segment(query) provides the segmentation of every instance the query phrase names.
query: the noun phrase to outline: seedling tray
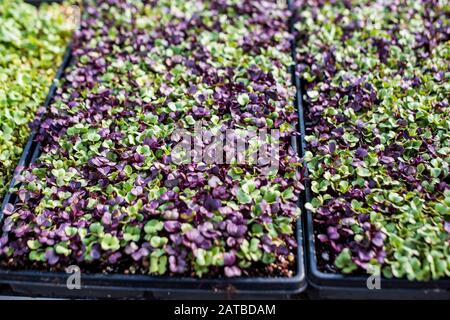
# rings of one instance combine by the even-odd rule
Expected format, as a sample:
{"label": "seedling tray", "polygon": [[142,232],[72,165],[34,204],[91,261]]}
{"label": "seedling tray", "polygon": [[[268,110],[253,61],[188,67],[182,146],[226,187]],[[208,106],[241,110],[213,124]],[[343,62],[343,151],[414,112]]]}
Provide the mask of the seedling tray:
{"label": "seedling tray", "polygon": [[[36,296],[67,297],[87,298],[94,297],[110,298],[114,297],[131,298],[243,298],[289,298],[305,289],[306,283],[303,261],[302,223],[300,218],[296,226],[296,235],[298,242],[295,276],[290,278],[274,277],[254,277],[230,279],[221,278],[211,279],[201,279],[177,277],[141,275],[103,274],[81,274],[81,289],[68,290],[67,282],[71,274],[67,273],[45,272],[29,270],[24,271],[0,270],[0,284],[15,293]],[[21,165],[17,169],[15,175],[19,174],[23,167],[36,161],[40,153],[40,144],[34,141],[35,132],[31,134],[28,147],[24,152]],[[15,203],[15,196],[9,190],[2,207],[2,213],[6,203]],[[46,103],[46,107],[51,102],[56,86],[52,85]],[[65,68],[70,62],[70,54],[65,59],[61,69]],[[57,79],[61,78],[63,72],[59,72]],[[298,145],[293,139],[294,148]],[[14,177],[11,186],[15,185]],[[0,222],[3,216],[0,212]]]}
{"label": "seedling tray", "polygon": [[[0,269],[0,294],[2,291],[20,295],[54,297],[93,298],[113,298],[200,299],[204,298],[209,299],[237,298],[242,299],[252,298],[271,299],[290,299],[306,289],[306,277],[304,268],[302,222],[299,218],[296,224],[296,235],[298,246],[296,254],[295,275],[289,278],[279,277],[247,277],[227,279],[223,278],[206,278],[202,279],[183,277],[140,275],[81,273],[81,289],[68,289],[67,282],[72,275],[71,273],[28,270],[12,270]],[[24,167],[34,163],[39,156],[41,151],[40,144],[35,141],[36,132],[32,132],[19,164],[15,172],[8,191],[0,211],[0,223],[3,217],[2,211],[8,203],[15,204],[16,198],[11,191],[12,187],[16,186],[16,177],[22,171]],[[65,68],[71,63],[71,47],[69,46],[63,62],[49,91],[45,104],[46,109],[52,101],[56,90],[56,82],[62,79]],[[300,143],[297,138],[292,138],[292,146],[299,151]],[[295,84],[299,81],[292,66],[292,76]],[[300,101],[296,99],[295,103],[298,105]],[[299,202],[299,206],[303,205]]]}
{"label": "seedling tray", "polygon": [[[369,275],[365,276],[359,276],[347,275],[336,273],[327,273],[320,270],[318,266],[318,255],[315,244],[316,236],[314,228],[313,213],[302,207],[304,231],[305,235],[307,279],[309,287],[308,294],[312,299],[426,299],[450,299],[450,279],[434,280],[424,282],[414,281],[410,281],[406,279],[393,279],[381,278],[379,289],[369,289],[367,283]],[[301,83],[301,79],[298,78],[297,96],[299,117],[303,120],[304,112],[307,107],[302,94],[304,88]],[[307,146],[305,139],[306,129],[304,121],[300,121],[301,144],[300,149],[302,158]],[[307,178],[305,182],[305,189],[303,203],[310,202],[312,198],[311,181]]]}

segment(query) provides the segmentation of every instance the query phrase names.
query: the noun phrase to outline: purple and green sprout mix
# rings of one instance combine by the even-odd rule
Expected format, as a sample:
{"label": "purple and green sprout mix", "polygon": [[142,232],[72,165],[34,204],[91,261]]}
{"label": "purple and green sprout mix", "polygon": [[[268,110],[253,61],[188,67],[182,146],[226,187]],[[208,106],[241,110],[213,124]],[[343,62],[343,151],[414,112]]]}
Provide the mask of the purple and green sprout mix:
{"label": "purple and green sprout mix", "polygon": [[[21,175],[17,203],[6,207],[0,242],[1,263],[8,268],[35,268],[59,270],[76,263],[85,271],[197,276],[293,276],[296,257],[295,223],[299,215],[296,198],[302,189],[299,159],[290,144],[296,130],[297,117],[293,102],[294,90],[288,68],[291,64],[290,36],[287,31],[288,11],[286,5],[275,1],[241,0],[164,0],[158,1],[103,0],[87,1],[79,30],[74,35],[73,58],[48,112],[42,115],[38,138],[42,145],[42,153],[36,163]],[[280,130],[279,170],[276,174],[263,174],[260,167],[246,164],[173,164],[171,151],[177,142],[171,134],[176,127],[191,129],[201,119],[211,125],[251,129],[264,128]]]}
{"label": "purple and green sprout mix", "polygon": [[448,1],[298,1],[297,21],[299,71],[305,82],[306,119],[312,122],[307,135],[308,151],[304,158],[309,170],[314,198],[307,206],[313,213],[320,267],[323,271],[351,273],[380,268],[384,276],[420,280],[436,279],[450,276],[450,178],[449,174],[450,152],[450,110],[449,105],[450,81],[450,9]]}

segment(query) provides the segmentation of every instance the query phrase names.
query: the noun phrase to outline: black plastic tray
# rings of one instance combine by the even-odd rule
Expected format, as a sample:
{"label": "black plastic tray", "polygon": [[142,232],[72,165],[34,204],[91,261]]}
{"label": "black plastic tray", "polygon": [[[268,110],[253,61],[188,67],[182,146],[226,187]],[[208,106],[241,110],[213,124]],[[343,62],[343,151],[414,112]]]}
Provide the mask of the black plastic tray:
{"label": "black plastic tray", "polygon": [[[382,277],[380,281],[381,289],[368,289],[367,284],[367,280],[370,275],[364,276],[355,276],[338,273],[330,273],[322,272],[318,267],[314,228],[313,213],[303,207],[302,206],[305,240],[305,248],[308,288],[308,297],[315,299],[441,299],[450,300],[450,279],[434,280],[424,282],[414,281],[410,281],[406,279],[389,279]],[[297,87],[298,110],[300,119],[304,119],[304,113],[307,105],[303,99],[303,86],[300,78],[297,77],[298,82]],[[307,146],[305,139],[306,128],[304,121],[300,121],[301,143],[300,149],[302,158],[304,154]],[[307,176],[305,183],[305,188],[303,204],[311,201],[312,195],[310,181]]]}
{"label": "black plastic tray", "polygon": [[23,1],[33,5],[38,6],[45,3],[61,3],[65,0],[25,0]]}
{"label": "black plastic tray", "polygon": [[[182,277],[112,274],[93,274],[85,273],[81,274],[81,289],[68,290],[67,282],[71,274],[62,272],[51,272],[31,270],[10,270],[0,269],[0,291],[21,295],[53,297],[100,298],[124,298],[207,299],[245,299],[249,298],[272,299],[290,299],[305,290],[307,283],[304,269],[302,219],[298,219],[296,225],[296,236],[298,244],[296,255],[295,275],[289,278],[281,277],[246,277],[230,279],[220,278],[201,279]],[[16,177],[24,167],[35,162],[40,155],[40,144],[35,142],[35,132],[32,132],[18,167],[10,184],[10,188],[16,185]],[[55,80],[60,80],[63,76],[64,70],[71,62],[71,47],[69,46],[63,62],[58,72]],[[3,210],[6,204],[15,202],[15,196],[9,189],[0,211],[0,221],[2,220]],[[52,101],[56,88],[56,81],[54,81],[49,91],[45,104],[46,109]],[[297,136],[292,141],[292,146],[299,151],[300,143]],[[293,65],[291,71],[294,83],[299,84]],[[300,199],[297,205],[302,206]],[[294,103],[300,103],[297,98]],[[294,49],[294,41],[291,46]]]}

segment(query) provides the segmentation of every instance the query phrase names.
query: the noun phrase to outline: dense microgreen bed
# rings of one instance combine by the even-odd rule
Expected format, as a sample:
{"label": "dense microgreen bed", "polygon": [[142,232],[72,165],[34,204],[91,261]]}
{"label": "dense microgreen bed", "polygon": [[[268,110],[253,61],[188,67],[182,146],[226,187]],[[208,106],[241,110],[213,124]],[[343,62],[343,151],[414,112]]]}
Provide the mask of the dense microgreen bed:
{"label": "dense microgreen bed", "polygon": [[42,105],[67,45],[68,40],[74,27],[73,23],[68,22],[68,14],[67,7],[63,5],[42,5],[39,9],[20,0],[2,0],[0,4],[0,141],[0,204],[3,199],[12,174],[22,153],[24,145],[30,133],[28,123],[32,120],[38,107]]}
{"label": "dense microgreen bed", "polygon": [[349,273],[376,269],[369,266],[379,266],[386,277],[406,277],[411,280],[435,279],[450,276],[450,199],[449,176],[450,148],[450,112],[449,105],[450,79],[449,4],[445,1],[333,1],[300,1],[297,22],[299,71],[305,81],[305,100],[307,104],[307,119],[312,122],[307,135],[308,149],[305,158],[309,169],[314,197],[308,207],[313,211],[320,267],[323,271]]}
{"label": "dense microgreen bed", "polygon": [[[294,92],[288,68],[291,64],[286,5],[267,1],[218,1],[170,0],[152,1],[108,0],[87,3],[79,32],[75,34],[72,63],[67,72],[48,113],[44,115],[38,138],[42,143],[42,153],[36,164],[21,176],[22,185],[17,192],[19,199],[16,205],[7,205],[0,244],[3,265],[9,268],[48,268],[58,270],[77,263],[86,271],[164,274],[196,276],[246,276],[251,275],[292,276],[296,252],[295,223],[299,213],[296,200],[301,189],[298,158],[290,143],[297,119],[293,101]],[[202,119],[208,127],[280,129],[279,171],[265,176],[261,167],[248,164],[174,164],[171,151],[178,140],[171,134],[176,126],[191,130]]]}

